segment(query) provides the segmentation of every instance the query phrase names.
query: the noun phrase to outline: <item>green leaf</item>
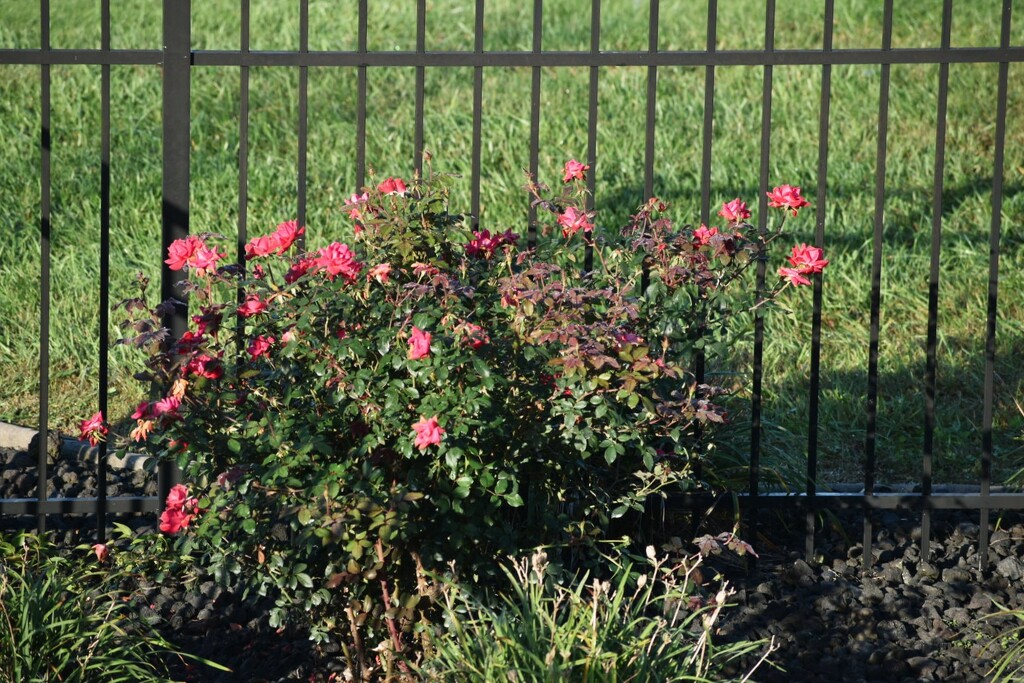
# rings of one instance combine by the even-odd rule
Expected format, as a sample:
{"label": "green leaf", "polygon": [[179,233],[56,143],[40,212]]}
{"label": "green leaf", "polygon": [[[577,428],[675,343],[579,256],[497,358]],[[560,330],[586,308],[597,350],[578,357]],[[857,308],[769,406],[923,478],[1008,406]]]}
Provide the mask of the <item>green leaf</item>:
{"label": "green leaf", "polygon": [[237,439],[233,438],[229,438],[227,445],[232,452],[237,454],[241,452],[242,448],[241,443]]}
{"label": "green leaf", "polygon": [[463,499],[468,497],[470,493],[470,489],[473,483],[473,479],[471,477],[463,476],[456,479],[456,487],[453,493],[453,495],[457,498]]}
{"label": "green leaf", "polygon": [[654,466],[654,460],[652,452],[649,450],[645,450],[643,457],[643,461],[644,465],[647,470],[653,470]]}
{"label": "green leaf", "polygon": [[256,523],[254,519],[250,518],[245,518],[242,523],[242,527],[245,532],[250,535],[254,533],[256,529]]}
{"label": "green leaf", "polygon": [[310,510],[306,507],[302,507],[298,512],[297,517],[300,524],[304,526],[309,524],[311,520],[312,516]]}

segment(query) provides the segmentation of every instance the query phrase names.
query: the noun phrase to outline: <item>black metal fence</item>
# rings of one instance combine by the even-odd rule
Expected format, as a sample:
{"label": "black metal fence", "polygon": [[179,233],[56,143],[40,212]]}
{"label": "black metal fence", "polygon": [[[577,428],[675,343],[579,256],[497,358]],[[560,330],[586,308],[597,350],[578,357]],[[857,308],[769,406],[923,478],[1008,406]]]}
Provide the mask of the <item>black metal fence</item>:
{"label": "black metal fence", "polygon": [[[1024,494],[991,492],[994,371],[1009,64],[1024,61],[1024,47],[1010,45],[1012,0],[1002,0],[998,47],[951,47],[953,0],[944,0],[939,48],[892,48],[893,0],[884,0],[883,31],[878,49],[833,49],[834,0],[824,0],[823,40],[820,49],[775,49],[776,1],[766,0],[763,50],[718,50],[718,2],[709,0],[705,51],[659,51],[659,0],[650,0],[647,50],[601,51],[601,0],[591,0],[590,50],[554,51],[543,50],[544,1],[533,0],[532,48],[524,51],[484,51],[484,0],[475,0],[473,48],[462,51],[427,51],[425,47],[427,1],[416,0],[416,49],[412,51],[368,51],[367,46],[368,0],[358,0],[358,45],[355,51],[313,51],[309,50],[309,0],[297,0],[301,19],[298,51],[251,51],[249,0],[240,0],[241,38],[239,50],[193,50],[190,32],[191,0],[163,0],[163,50],[110,49],[110,0],[101,1],[102,37],[100,49],[51,49],[49,35],[50,2],[41,0],[40,49],[0,49],[0,64],[39,65],[41,77],[39,232],[41,249],[40,431],[48,427],[51,176],[50,121],[50,71],[53,64],[92,64],[102,68],[101,215],[101,280],[106,283],[109,274],[110,178],[110,65],[160,65],[163,71],[163,246],[189,233],[191,73],[205,67],[238,67],[240,88],[238,221],[239,245],[246,241],[248,156],[249,69],[254,66],[298,69],[297,220],[305,225],[307,161],[308,71],[311,66],[356,70],[357,80],[355,160],[357,186],[364,185],[366,169],[367,71],[381,66],[415,68],[414,166],[419,171],[424,143],[424,75],[427,68],[473,68],[471,213],[480,215],[483,71],[497,67],[531,68],[529,172],[538,174],[542,68],[572,67],[589,69],[586,163],[595,164],[597,151],[599,69],[606,66],[646,67],[648,81],[645,96],[644,193],[653,195],[658,71],[664,67],[703,67],[705,74],[702,162],[700,173],[700,219],[707,224],[711,213],[711,166],[716,67],[757,66],[763,71],[759,172],[759,218],[764,228],[769,184],[773,70],[776,66],[796,65],[821,67],[815,244],[825,245],[832,70],[839,65],[876,65],[881,69],[870,303],[870,334],[863,490],[854,494],[817,491],[822,300],[821,277],[814,282],[806,490],[790,493],[765,493],[761,483],[763,321],[755,316],[748,491],[740,498],[754,521],[759,508],[779,506],[806,511],[808,556],[813,553],[815,514],[823,508],[852,507],[864,510],[864,544],[871,547],[873,510],[913,509],[922,515],[922,555],[928,554],[932,510],[944,509],[977,510],[980,516],[982,562],[987,560],[989,511],[1024,508]],[[992,194],[980,483],[976,493],[940,493],[933,489],[932,466],[935,414],[938,288],[949,65],[957,62],[998,64],[998,89],[992,163]],[[924,447],[919,491],[908,495],[875,491],[881,274],[891,65],[932,63],[939,66],[928,311]],[[46,441],[40,439],[38,499],[0,501],[0,514],[36,514],[40,531],[45,529],[47,514],[96,513],[101,535],[109,512],[151,512],[157,510],[175,475],[166,465],[160,472],[159,498],[107,498],[105,488],[106,446],[100,445],[95,499],[46,499]],[[107,377],[109,291],[101,288],[100,376]],[[170,299],[183,275],[163,267],[161,296]],[[165,319],[175,338],[186,330],[186,310],[176,310]],[[107,389],[101,381],[98,407],[106,413]],[[764,263],[756,272],[759,286],[765,283]],[[588,180],[592,203],[596,189],[593,175]]]}

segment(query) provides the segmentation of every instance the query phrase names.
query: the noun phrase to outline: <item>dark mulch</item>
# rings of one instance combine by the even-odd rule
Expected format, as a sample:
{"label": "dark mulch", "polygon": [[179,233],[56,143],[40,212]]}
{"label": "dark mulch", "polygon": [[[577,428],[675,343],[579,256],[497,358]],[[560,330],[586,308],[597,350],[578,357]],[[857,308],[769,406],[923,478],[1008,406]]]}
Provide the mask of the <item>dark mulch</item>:
{"label": "dark mulch", "polygon": [[[809,564],[801,552],[767,551],[749,574],[733,571],[737,607],[725,613],[719,640],[773,638],[778,648],[772,658],[779,668],[762,668],[755,678],[760,681],[982,681],[1002,651],[1000,633],[1016,621],[998,614],[997,603],[1012,609],[1024,609],[1024,527],[1018,514],[1004,516],[990,536],[989,564],[984,571],[979,564],[977,515],[960,513],[933,513],[929,557],[921,558],[919,516],[884,513],[875,520],[871,568],[863,572],[861,539],[864,532],[859,514],[825,518],[824,528],[816,537],[819,555]],[[771,528],[780,529],[779,520],[772,520]],[[794,537],[788,547],[802,546]]]}
{"label": "dark mulch", "polygon": [[[1024,524],[1017,515],[1003,517],[991,536],[990,564],[983,572],[979,564],[977,516],[963,513],[935,513],[930,556],[920,557],[918,516],[883,513],[876,520],[871,569],[861,574],[862,526],[858,515],[822,516],[815,561],[807,564],[803,557],[801,535],[787,532],[785,519],[767,515],[754,545],[762,557],[752,565],[723,560],[712,563],[737,591],[719,623],[718,643],[741,639],[772,638],[777,648],[771,658],[776,667],[761,666],[753,681],[982,681],[1000,651],[1000,631],[1013,623],[1005,617],[983,618],[998,611],[995,603],[1024,610]],[[322,681],[343,668],[336,648],[317,649],[299,633],[270,628],[266,619],[267,603],[230,594],[210,581],[160,587],[144,580],[134,588],[140,613],[181,649],[231,667],[232,675],[175,663],[175,677],[193,681]],[[34,496],[36,476],[27,455],[0,449],[0,498]],[[87,495],[96,482],[81,466],[60,462],[51,467],[48,487],[50,496]],[[51,520],[57,542],[73,545],[92,540],[88,517]],[[111,473],[109,495],[152,494],[154,485],[142,473]],[[33,518],[0,518],[0,530],[34,526]],[[152,528],[153,518],[119,517],[134,528]]]}

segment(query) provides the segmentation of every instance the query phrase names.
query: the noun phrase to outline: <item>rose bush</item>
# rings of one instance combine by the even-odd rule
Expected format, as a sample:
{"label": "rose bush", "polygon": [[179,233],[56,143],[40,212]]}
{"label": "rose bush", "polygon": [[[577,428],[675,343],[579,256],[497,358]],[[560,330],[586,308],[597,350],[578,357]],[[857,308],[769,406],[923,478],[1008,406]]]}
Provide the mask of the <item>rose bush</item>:
{"label": "rose bush", "polygon": [[[313,638],[338,638],[356,653],[376,644],[395,653],[408,648],[414,622],[426,617],[427,572],[455,566],[462,576],[483,580],[498,575],[496,559],[547,543],[583,549],[607,531],[612,519],[642,508],[648,494],[697,486],[694,470],[714,432],[706,427],[725,420],[721,389],[696,382],[690,368],[699,349],[711,359],[728,335],[731,313],[764,305],[790,284],[805,284],[827,264],[819,248],[799,246],[768,292],[748,287],[745,274],[780,234],[786,215],[806,205],[797,188],[782,186],[768,195],[781,216],[774,230],[760,233],[746,221],[751,213],[739,198],[722,205],[722,227],[675,227],[660,199],[647,201],[615,240],[600,235],[584,202],[587,166],[570,160],[557,193],[531,180],[527,188],[542,218],[535,244],[514,233],[482,230],[449,208],[449,177],[432,173],[408,182],[392,177],[344,202],[356,241],[302,251],[303,228],[290,221],[246,244],[244,264],[226,264],[210,233],[173,243],[166,263],[187,272],[193,327],[170,344],[160,322],[166,303],[150,309],[145,296],[127,301],[132,332],[123,340],[150,351],[141,380],[156,384],[163,396],[136,408],[132,436],[179,464],[185,484],[173,490],[160,524],[182,551],[222,580],[276,596],[275,625],[293,617],[308,619]],[[594,270],[582,272],[583,250],[593,253]],[[82,426],[95,435],[101,421]]]}

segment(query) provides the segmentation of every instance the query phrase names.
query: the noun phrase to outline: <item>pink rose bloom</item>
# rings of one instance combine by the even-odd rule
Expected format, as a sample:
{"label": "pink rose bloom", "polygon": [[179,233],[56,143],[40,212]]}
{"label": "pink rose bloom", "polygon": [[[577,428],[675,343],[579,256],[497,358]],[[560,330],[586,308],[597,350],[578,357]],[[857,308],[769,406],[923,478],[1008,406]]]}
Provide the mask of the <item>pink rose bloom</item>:
{"label": "pink rose bloom", "polygon": [[184,507],[189,498],[187,487],[181,484],[176,484],[170,490],[167,497],[165,506],[166,508],[181,509]]}
{"label": "pink rose bloom", "polygon": [[368,193],[365,192],[360,195],[353,193],[349,199],[345,200],[345,205],[351,207],[349,211],[349,216],[354,219],[357,220],[361,219],[363,214],[363,206],[367,203],[369,198]]}
{"label": "pink rose bloom", "polygon": [[288,284],[292,284],[315,267],[315,259],[310,258],[300,259],[300,260],[293,264],[284,276],[284,281]]}
{"label": "pink rose bloom", "polygon": [[392,268],[389,263],[382,263],[368,270],[367,277],[368,280],[373,279],[382,284],[386,284],[389,280],[389,278]]}
{"label": "pink rose bloom", "polygon": [[166,501],[165,508],[160,517],[160,529],[165,533],[173,535],[188,527],[193,518],[198,515],[198,503],[197,499],[188,495],[188,490],[184,485],[178,484],[171,488]]}
{"label": "pink rose bloom", "polygon": [[702,225],[693,231],[694,243],[697,246],[704,246],[710,243],[712,237],[718,234],[718,229],[715,227],[708,228],[706,225]]}
{"label": "pink rose bloom", "polygon": [[319,256],[313,261],[318,271],[325,272],[332,281],[340,274],[349,283],[355,282],[362,267],[360,263],[355,260],[355,256],[348,246],[340,243],[335,242],[318,250]]}
{"label": "pink rose bloom", "polygon": [[239,315],[246,318],[262,313],[267,309],[267,304],[263,301],[255,294],[249,294],[246,298],[245,302],[236,309]]}
{"label": "pink rose bloom", "polygon": [[109,549],[107,545],[102,543],[98,543],[91,546],[92,549],[96,556],[98,561],[102,563],[106,562],[109,556]]}
{"label": "pink rose bloom", "polygon": [[423,418],[412,426],[416,434],[414,445],[422,451],[427,449],[429,446],[439,444],[443,435],[446,431],[438,425],[437,416],[429,418]]}
{"label": "pink rose bloom", "polygon": [[377,190],[381,193],[387,195],[394,195],[405,196],[407,188],[403,180],[399,178],[393,178],[389,177],[382,182],[377,186]]}
{"label": "pink rose bloom", "polygon": [[408,342],[410,347],[408,354],[409,360],[417,360],[429,356],[430,348],[431,334],[418,329],[414,326],[412,329],[412,333]]}
{"label": "pink rose bloom", "polygon": [[210,249],[203,244],[195,253],[187,264],[196,269],[197,274],[205,274],[211,272],[216,269],[216,262],[226,255],[223,253],[219,253],[214,249]]}
{"label": "pink rose bloom", "polygon": [[465,245],[466,254],[471,257],[478,257],[488,258],[499,248],[504,245],[513,243],[517,240],[519,236],[509,230],[503,233],[492,236],[488,230],[473,231],[474,239]]}
{"label": "pink rose bloom", "polygon": [[254,238],[245,246],[246,259],[273,254],[283,255],[305,231],[305,227],[298,227],[297,222],[293,220],[280,223],[271,235]]}
{"label": "pink rose bloom", "polygon": [[592,230],[594,226],[589,221],[589,214],[577,211],[574,207],[569,207],[557,218],[558,222],[562,227],[563,237],[567,238],[575,234],[581,230],[588,232]]}
{"label": "pink rose bloom", "polygon": [[818,247],[809,246],[804,243],[792,247],[792,254],[788,259],[791,265],[802,274],[813,274],[822,272],[825,267],[829,264],[829,260],[823,259],[823,250]]}
{"label": "pink rose bloom", "polygon": [[298,338],[298,333],[295,332],[294,328],[290,328],[282,334],[281,341],[283,343],[290,343]]}
{"label": "pink rose bloom", "polygon": [[185,366],[183,371],[185,375],[192,375],[202,377],[209,379],[220,379],[223,375],[223,368],[219,360],[205,354],[202,354],[189,359]]}
{"label": "pink rose bloom", "polygon": [[129,416],[133,419],[148,419],[154,416],[152,410],[152,405],[148,401],[144,401],[139,403],[134,413]]}
{"label": "pink rose bloom", "polygon": [[104,418],[102,412],[98,412],[80,423],[80,440],[86,440],[93,446],[97,446],[109,432],[109,430],[104,423]]}
{"label": "pink rose bloom", "polygon": [[783,267],[779,269],[778,274],[784,279],[795,286],[806,285],[810,285],[812,282],[803,275],[799,269]]}
{"label": "pink rose bloom", "polygon": [[573,159],[566,162],[564,169],[563,182],[567,183],[574,179],[580,181],[585,180],[586,171],[588,171],[590,167],[574,159]]}
{"label": "pink rose bloom", "polygon": [[299,227],[296,220],[291,220],[279,224],[274,232],[271,236],[277,245],[277,254],[282,255],[305,233],[305,226]]}
{"label": "pink rose bloom", "polygon": [[248,352],[251,356],[254,359],[267,353],[276,340],[273,336],[261,336],[256,337],[250,344],[247,349]]}
{"label": "pink rose bloom", "polygon": [[161,514],[159,527],[161,531],[169,535],[173,535],[187,528],[191,521],[191,516],[186,514],[179,510],[174,510],[168,509]]}
{"label": "pink rose bloom", "polygon": [[251,239],[245,246],[246,259],[267,255],[275,251],[275,245],[271,236],[261,236]]}
{"label": "pink rose bloom", "polygon": [[726,220],[733,223],[737,223],[749,218],[751,214],[746,204],[738,198],[728,202],[724,202],[721,209],[718,214]]}
{"label": "pink rose bloom", "polygon": [[168,396],[159,400],[152,404],[152,412],[155,417],[161,417],[168,420],[180,418],[180,408],[181,402],[180,398],[173,396]]}
{"label": "pink rose bloom", "polygon": [[770,200],[768,206],[774,208],[782,208],[791,210],[792,216],[796,216],[800,208],[810,205],[800,194],[800,188],[787,185],[783,185],[774,189],[766,195]]}
{"label": "pink rose bloom", "polygon": [[197,251],[205,246],[202,240],[194,235],[189,235],[182,239],[175,240],[168,248],[168,258],[164,262],[169,265],[170,269],[176,271],[181,270],[190,263]]}

